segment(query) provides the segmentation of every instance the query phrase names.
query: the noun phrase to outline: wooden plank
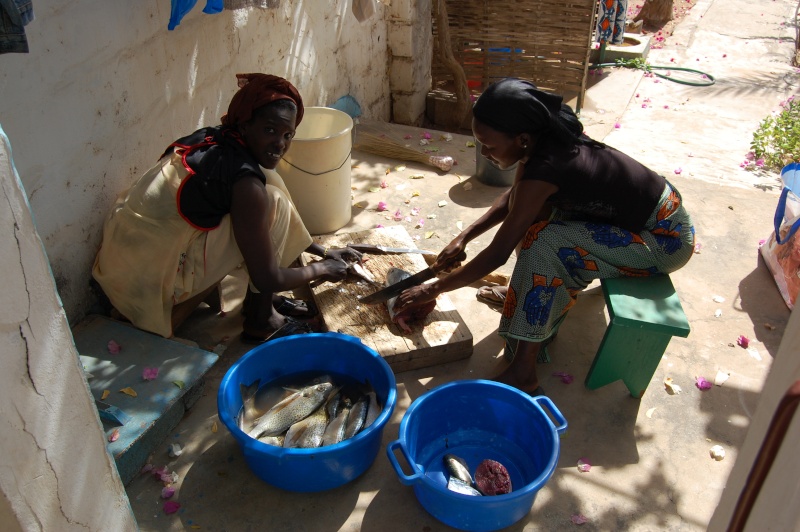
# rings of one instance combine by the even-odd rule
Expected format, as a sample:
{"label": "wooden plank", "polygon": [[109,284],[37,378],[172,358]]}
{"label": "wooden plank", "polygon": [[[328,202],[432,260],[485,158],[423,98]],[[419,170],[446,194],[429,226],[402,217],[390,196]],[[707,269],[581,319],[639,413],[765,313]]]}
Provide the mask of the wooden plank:
{"label": "wooden plank", "polygon": [[[411,324],[412,333],[405,333],[391,321],[386,304],[362,305],[358,299],[383,287],[388,272],[393,266],[415,273],[429,266],[421,254],[366,254],[365,267],[379,282],[376,286],[352,277],[340,283],[325,282],[311,287],[312,294],[327,329],[358,337],[368,346],[380,354],[396,373],[444,363],[469,357],[472,353],[473,343],[472,335],[447,294],[440,295],[434,310],[424,321]],[[413,241],[404,227],[399,225],[351,233],[316,236],[316,241],[326,247],[343,247],[350,243],[365,243],[397,247],[414,248],[425,245]],[[303,253],[302,262],[306,264],[316,259]]]}

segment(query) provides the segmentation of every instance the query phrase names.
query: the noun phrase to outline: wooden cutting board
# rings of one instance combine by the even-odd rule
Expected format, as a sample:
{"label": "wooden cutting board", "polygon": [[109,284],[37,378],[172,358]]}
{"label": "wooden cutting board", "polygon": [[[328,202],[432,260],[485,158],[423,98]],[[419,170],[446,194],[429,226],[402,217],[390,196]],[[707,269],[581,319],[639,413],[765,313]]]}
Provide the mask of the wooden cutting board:
{"label": "wooden cutting board", "polygon": [[[364,266],[378,281],[379,285],[374,285],[351,276],[339,283],[324,282],[311,288],[314,299],[328,330],[340,332],[360,338],[364,344],[378,352],[389,364],[395,373],[444,363],[469,357],[473,349],[473,337],[447,294],[439,295],[434,311],[423,321],[410,324],[413,333],[405,333],[391,321],[385,303],[370,305],[361,304],[358,297],[367,295],[384,287],[387,272],[393,267],[401,268],[413,274],[429,266],[421,254],[366,254]],[[414,248],[425,246],[414,242],[403,226],[392,226],[350,233],[316,236],[315,241],[326,247],[343,247],[350,243],[365,243],[395,247]],[[319,258],[303,253],[302,262],[307,264]]]}

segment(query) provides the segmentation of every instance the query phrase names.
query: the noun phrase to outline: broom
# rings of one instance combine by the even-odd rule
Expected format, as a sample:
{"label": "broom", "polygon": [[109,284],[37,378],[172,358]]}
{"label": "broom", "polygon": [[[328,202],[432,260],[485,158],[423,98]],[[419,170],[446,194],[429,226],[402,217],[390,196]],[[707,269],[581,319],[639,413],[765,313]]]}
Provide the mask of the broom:
{"label": "broom", "polygon": [[417,162],[435,167],[446,172],[450,172],[455,160],[450,156],[429,154],[418,151],[393,140],[377,130],[365,130],[364,125],[359,124],[356,136],[356,141],[353,147],[354,149],[394,159]]}

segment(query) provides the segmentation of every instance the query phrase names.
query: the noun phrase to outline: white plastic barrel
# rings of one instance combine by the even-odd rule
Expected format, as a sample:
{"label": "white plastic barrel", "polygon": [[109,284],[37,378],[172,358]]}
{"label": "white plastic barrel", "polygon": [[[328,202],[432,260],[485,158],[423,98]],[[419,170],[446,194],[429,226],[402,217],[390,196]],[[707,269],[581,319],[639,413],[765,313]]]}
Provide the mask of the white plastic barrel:
{"label": "white plastic barrel", "polygon": [[291,146],[275,169],[284,181],[295,205],[309,233],[320,234],[336,231],[348,223],[351,218],[351,157],[353,120],[349,115],[339,110],[323,107],[307,107],[302,121],[297,130]]}

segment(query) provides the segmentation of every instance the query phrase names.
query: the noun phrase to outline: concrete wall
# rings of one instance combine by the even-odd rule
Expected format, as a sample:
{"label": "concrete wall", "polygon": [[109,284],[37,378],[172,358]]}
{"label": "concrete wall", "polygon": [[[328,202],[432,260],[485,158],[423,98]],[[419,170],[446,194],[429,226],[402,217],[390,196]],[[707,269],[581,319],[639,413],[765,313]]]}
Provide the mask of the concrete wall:
{"label": "concrete wall", "polygon": [[24,191],[15,173],[7,137],[0,127],[0,266],[4,274],[3,296],[0,308],[0,340],[3,344],[0,383],[0,530],[134,530],[136,525],[125,491],[103,437],[99,418],[93,404],[65,315],[60,303],[41,241],[36,232]]}
{"label": "concrete wall", "polygon": [[217,124],[236,88],[236,72],[264,72],[284,76],[297,86],[308,105],[328,105],[347,93],[359,101],[365,117],[389,120],[391,111],[386,6],[377,2],[375,16],[360,24],[351,13],[351,0],[280,0],[278,8],[232,10],[213,15],[201,13],[206,2],[201,0],[174,31],[167,31],[171,3],[166,0],[115,2],[104,0],[37,0],[34,4],[35,20],[25,27],[31,53],[0,55],[0,122],[14,146],[16,162],[69,320],[75,322],[83,316],[92,300],[88,288],[91,267],[100,239],[103,220],[115,197],[153,163],[171,141],[202,126]]}

